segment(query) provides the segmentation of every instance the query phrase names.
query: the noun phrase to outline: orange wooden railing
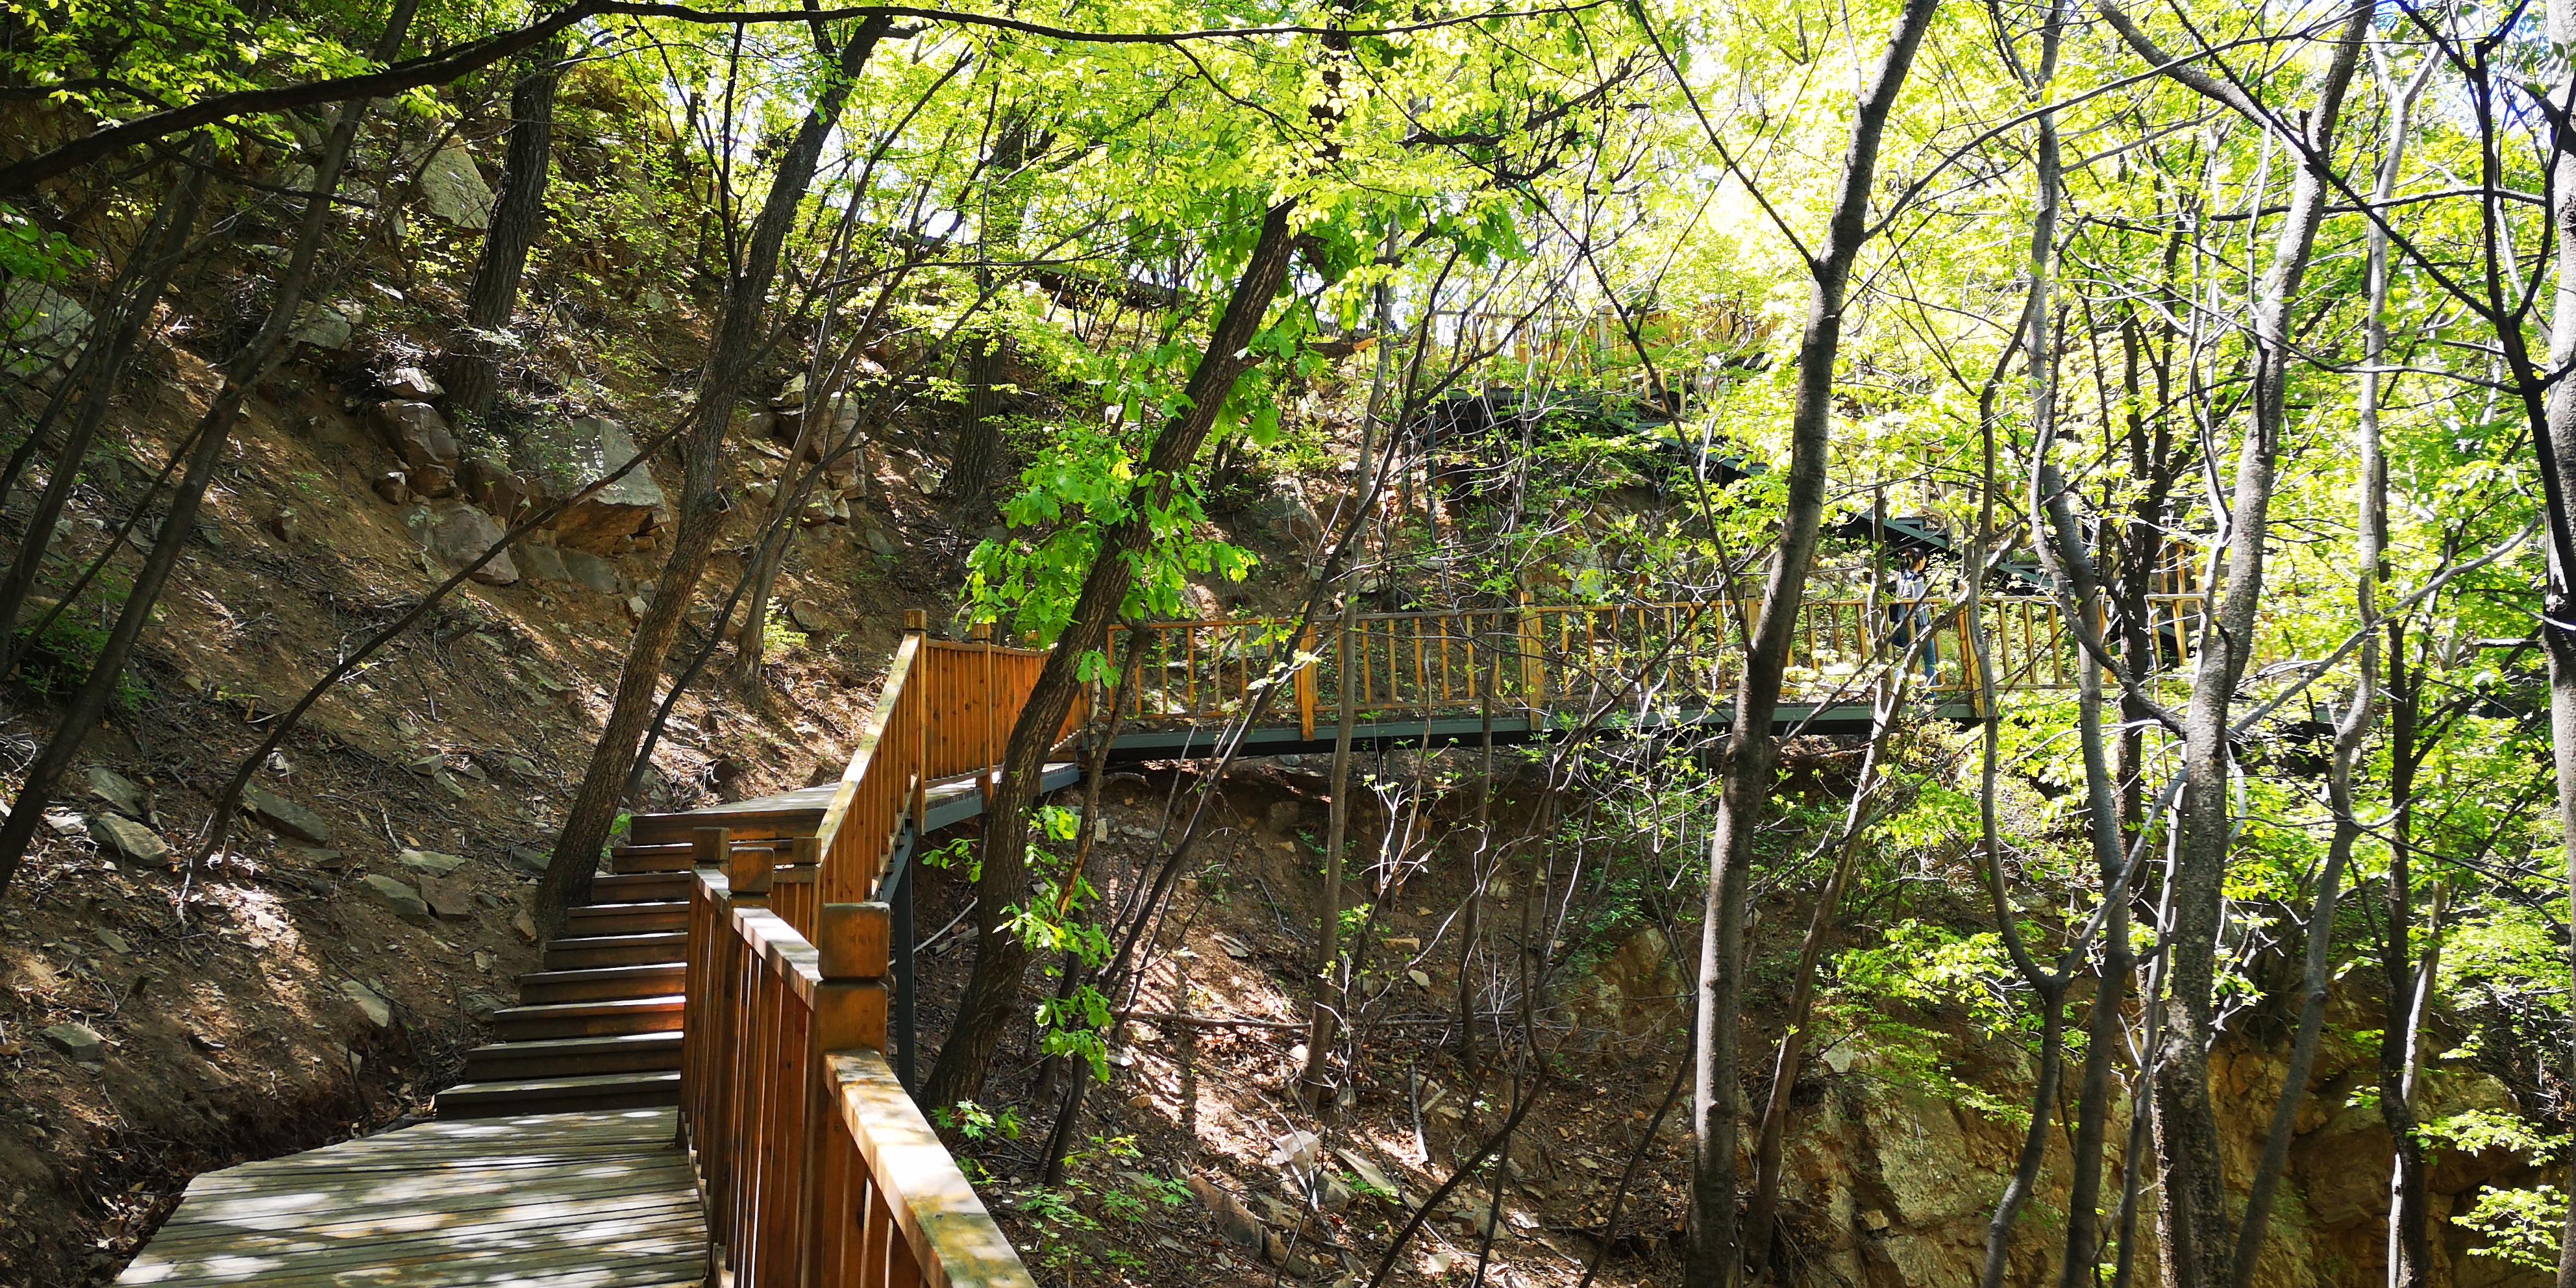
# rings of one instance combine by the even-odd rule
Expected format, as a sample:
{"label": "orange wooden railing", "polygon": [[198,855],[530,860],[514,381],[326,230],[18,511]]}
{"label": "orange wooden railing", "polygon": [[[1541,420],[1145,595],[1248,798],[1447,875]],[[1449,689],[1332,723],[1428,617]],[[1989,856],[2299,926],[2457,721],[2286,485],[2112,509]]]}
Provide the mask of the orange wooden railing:
{"label": "orange wooden railing", "polygon": [[[1293,718],[1312,737],[1319,712],[1336,712],[1346,682],[1363,717],[1471,715],[1490,705],[1508,715],[1635,699],[1688,708],[1726,701],[1735,689],[1745,616],[1757,606],[1737,600],[1596,605],[1536,605],[1437,612],[1361,614],[1346,657],[1331,622],[1300,632],[1292,618],[1253,618],[1150,623],[1113,629],[1108,653],[1122,665],[1131,638],[1143,641],[1138,679],[1120,698],[1124,720],[1142,726],[1221,722],[1241,715],[1266,685],[1286,686],[1269,708],[1280,725]],[[1944,604],[1829,598],[1808,600],[1801,609],[1784,700],[1815,703],[1862,700],[1872,674],[1902,654],[1917,629],[1933,637],[1917,667],[1935,697],[1961,701],[1979,692],[1966,620]],[[1987,597],[1982,612],[1999,692],[2071,689],[2077,684],[2077,643],[2051,598]],[[2193,593],[2150,596],[2150,627],[2184,660],[2198,633],[2202,599]]]}
{"label": "orange wooden railing", "polygon": [[882,1056],[888,1028],[889,909],[883,902],[825,903],[815,909],[815,931],[803,935],[773,908],[775,863],[769,851],[733,847],[725,828],[698,832],[698,863],[690,897],[684,1028],[682,1110],[704,1187],[718,1265],[739,1288],[851,1285],[855,1288],[1034,1288],[1034,1281]]}

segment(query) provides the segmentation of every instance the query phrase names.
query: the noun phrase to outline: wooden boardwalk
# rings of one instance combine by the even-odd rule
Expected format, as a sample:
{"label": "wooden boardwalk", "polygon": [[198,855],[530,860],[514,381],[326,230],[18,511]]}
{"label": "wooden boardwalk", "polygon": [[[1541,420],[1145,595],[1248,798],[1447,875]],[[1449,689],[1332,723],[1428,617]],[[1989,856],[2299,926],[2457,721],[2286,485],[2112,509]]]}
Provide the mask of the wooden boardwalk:
{"label": "wooden boardwalk", "polygon": [[656,1108],[424,1123],[307,1152],[207,1173],[191,1183],[176,1211],[116,1282],[121,1285],[272,1285],[283,1288],[401,1285],[405,1288],[679,1288],[706,1282],[707,1232],[690,1163],[675,1146],[675,1111]]}

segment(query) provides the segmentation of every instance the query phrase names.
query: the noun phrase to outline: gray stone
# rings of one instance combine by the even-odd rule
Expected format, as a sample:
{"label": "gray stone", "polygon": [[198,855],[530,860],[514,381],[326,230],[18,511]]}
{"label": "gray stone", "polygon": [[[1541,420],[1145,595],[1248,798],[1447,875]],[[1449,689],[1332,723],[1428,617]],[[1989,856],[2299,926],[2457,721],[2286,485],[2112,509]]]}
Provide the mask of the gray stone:
{"label": "gray stone", "polygon": [[[642,463],[568,509],[552,523],[560,545],[600,553],[615,552],[630,538],[642,536],[668,520],[667,499],[646,464]],[[546,486],[549,495],[568,496],[634,461],[638,447],[617,423],[597,416],[571,420],[561,436],[561,459],[547,461]]]}
{"label": "gray stone", "polygon": [[393,878],[376,874],[368,874],[360,879],[359,889],[403,919],[418,924],[427,924],[433,917],[426,902],[413,886]]}
{"label": "gray stone", "polygon": [[56,1050],[77,1063],[88,1064],[103,1063],[106,1052],[104,1038],[88,1025],[76,1022],[66,1022],[49,1026],[42,1031],[45,1041]]}
{"label": "gray stone", "polygon": [[604,595],[618,595],[625,589],[625,583],[615,564],[609,560],[587,552],[567,549],[558,551],[563,565],[572,580],[587,589]]}
{"label": "gray stone", "polygon": [[326,351],[335,351],[345,348],[353,339],[355,322],[345,313],[332,305],[316,303],[308,309],[290,336],[293,341]]}
{"label": "gray stone", "polygon": [[405,463],[410,491],[421,496],[441,496],[452,488],[460,456],[459,444],[443,418],[430,404],[415,400],[390,400],[377,404],[371,417],[383,439]]}
{"label": "gray stone", "polygon": [[513,865],[532,876],[542,876],[546,871],[550,862],[550,853],[526,846],[511,846],[508,851],[508,856]]}
{"label": "gray stone", "polygon": [[514,753],[496,752],[483,754],[481,758],[500,773],[517,782],[532,785],[541,784],[544,780],[544,775],[530,758]]}
{"label": "gray stone", "polygon": [[[493,517],[474,505],[455,505],[432,513],[424,526],[423,543],[435,557],[452,568],[463,568],[501,541],[505,531]],[[473,572],[472,580],[491,585],[511,585],[520,581],[520,571],[506,548]]]}
{"label": "gray stone", "polygon": [[904,547],[892,536],[874,524],[864,524],[864,538],[872,552],[881,557],[896,558],[902,554]]}
{"label": "gray stone", "polygon": [[1218,1232],[1237,1247],[1257,1251],[1262,1248],[1266,1231],[1260,1220],[1228,1190],[1205,1176],[1193,1175],[1188,1182],[1189,1189],[1207,1211]]}
{"label": "gray stone", "polygon": [[462,142],[452,137],[423,163],[418,180],[419,204],[429,215],[459,229],[478,230],[489,228],[495,195]]}
{"label": "gray stone", "polygon": [[563,555],[551,546],[522,541],[513,549],[513,557],[525,575],[537,581],[569,584],[573,579]]}
{"label": "gray stone", "polygon": [[505,522],[513,521],[533,502],[534,490],[526,480],[497,460],[482,456],[468,456],[463,463],[458,474],[464,490],[475,504]]}
{"label": "gray stone", "polygon": [[384,390],[393,398],[423,401],[433,400],[443,395],[443,387],[420,367],[406,366],[394,369],[382,382]]}
{"label": "gray stone", "polygon": [[390,1002],[362,982],[353,979],[342,982],[341,993],[360,1009],[371,1026],[380,1029],[389,1028],[394,1020]]}
{"label": "gray stone", "polygon": [[21,279],[0,296],[0,347],[0,369],[17,376],[31,376],[51,366],[67,364],[94,322],[90,313],[71,297],[42,283]]}
{"label": "gray stone", "polygon": [[471,916],[473,909],[472,892],[462,882],[426,877],[419,882],[420,894],[436,917],[444,919],[463,919]]}
{"label": "gray stone", "polygon": [[112,952],[121,955],[131,955],[133,951],[132,944],[124,935],[110,928],[98,927],[94,932],[99,941]]}
{"label": "gray stone", "polygon": [[477,989],[463,989],[457,994],[458,1006],[469,1018],[479,1022],[488,1022],[499,1011],[508,1007],[510,1003],[488,991]]}
{"label": "gray stone", "polygon": [[406,848],[396,857],[402,865],[420,871],[441,875],[452,873],[466,862],[462,856],[434,851]]}
{"label": "gray stone", "polygon": [[258,787],[246,789],[243,808],[258,821],[272,830],[295,839],[318,845],[328,844],[331,835],[329,823],[314,812]]}
{"label": "gray stone", "polygon": [[88,793],[127,818],[140,819],[147,817],[147,804],[144,791],[139,785],[113,770],[103,766],[93,766],[88,771]]}
{"label": "gray stone", "polygon": [[395,470],[382,473],[376,476],[371,485],[376,494],[388,504],[399,506],[406,505],[412,500],[409,484],[409,476],[405,471]]}
{"label": "gray stone", "polygon": [[111,814],[98,814],[88,820],[90,835],[101,848],[127,863],[142,865],[157,864],[167,859],[171,851],[158,835],[142,824]]}

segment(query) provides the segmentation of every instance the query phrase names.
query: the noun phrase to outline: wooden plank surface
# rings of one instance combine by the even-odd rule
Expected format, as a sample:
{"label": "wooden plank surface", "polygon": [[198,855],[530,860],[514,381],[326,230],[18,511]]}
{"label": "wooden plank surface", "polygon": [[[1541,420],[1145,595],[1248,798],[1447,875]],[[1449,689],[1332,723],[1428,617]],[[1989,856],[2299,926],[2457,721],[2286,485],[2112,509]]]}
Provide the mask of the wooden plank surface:
{"label": "wooden plank surface", "polygon": [[442,1288],[680,1288],[702,1284],[707,1256],[705,1228],[688,1162],[674,1146],[674,1111],[658,1108],[425,1123],[312,1151],[211,1172],[192,1183],[177,1209],[116,1282],[121,1285],[276,1285],[282,1288],[390,1284]]}

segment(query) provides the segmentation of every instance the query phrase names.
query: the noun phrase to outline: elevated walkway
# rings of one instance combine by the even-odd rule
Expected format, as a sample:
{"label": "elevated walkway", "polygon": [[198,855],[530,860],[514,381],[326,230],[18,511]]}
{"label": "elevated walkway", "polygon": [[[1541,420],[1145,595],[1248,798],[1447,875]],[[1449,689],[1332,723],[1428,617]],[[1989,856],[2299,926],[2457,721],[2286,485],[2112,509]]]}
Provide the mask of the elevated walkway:
{"label": "elevated walkway", "polygon": [[[910,869],[919,839],[982,812],[990,778],[1048,655],[983,639],[932,640],[916,612],[837,782],[683,813],[637,816],[569,925],[466,1061],[465,1080],[436,1097],[437,1121],[200,1177],[119,1283],[649,1288],[720,1281],[742,1288],[1034,1288],[1034,1282],[912,1100]],[[1329,750],[1329,720],[1348,699],[1363,747],[1533,741],[1588,728],[1614,737],[1727,725],[1743,605],[1702,603],[1497,608],[1363,617],[1347,637],[1274,619],[1157,623],[1113,633],[1109,653],[1134,680],[1093,686],[1056,732],[1058,742],[1116,711],[1112,761],[1205,757],[1235,728],[1254,756]],[[1805,611],[1779,731],[1865,732],[1870,684],[1928,619],[1857,601],[1818,600]],[[1978,694],[2071,686],[2074,645],[2047,600],[2003,599],[1988,606],[1993,677],[1970,673],[1965,638],[1946,625],[1925,680],[1935,718],[1975,718]],[[2199,601],[2180,595],[2159,602],[2161,629],[2189,639]],[[1047,764],[1042,791],[1072,784],[1074,764]]]}

